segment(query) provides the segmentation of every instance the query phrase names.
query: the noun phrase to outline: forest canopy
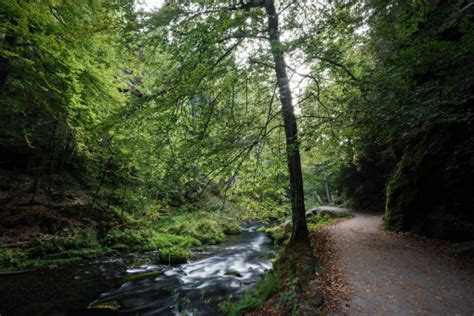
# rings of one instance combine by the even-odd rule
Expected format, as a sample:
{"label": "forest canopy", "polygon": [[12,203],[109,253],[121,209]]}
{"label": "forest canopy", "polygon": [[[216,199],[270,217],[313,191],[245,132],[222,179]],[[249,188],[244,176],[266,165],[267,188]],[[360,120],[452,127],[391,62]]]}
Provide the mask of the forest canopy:
{"label": "forest canopy", "polygon": [[[473,8],[467,1],[407,1],[391,2],[372,0],[362,2],[330,1],[324,4],[314,1],[171,1],[151,12],[138,11],[134,1],[62,1],[26,2],[9,0],[1,3],[0,83],[0,147],[3,190],[30,194],[31,201],[38,195],[74,188],[84,192],[89,202],[105,212],[115,212],[122,218],[152,220],[170,212],[222,211],[238,218],[285,218],[293,212],[294,234],[307,235],[304,211],[313,205],[334,204],[385,212],[384,225],[392,230],[410,230],[447,239],[469,240],[474,238],[472,182],[474,166],[473,111]],[[12,200],[2,197],[3,205]]]}

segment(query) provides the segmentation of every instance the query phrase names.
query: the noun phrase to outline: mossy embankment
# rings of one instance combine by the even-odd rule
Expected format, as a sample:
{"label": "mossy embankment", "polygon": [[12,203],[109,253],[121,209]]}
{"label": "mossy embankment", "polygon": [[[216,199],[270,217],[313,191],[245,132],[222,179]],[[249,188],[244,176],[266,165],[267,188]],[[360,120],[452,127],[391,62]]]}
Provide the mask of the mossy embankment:
{"label": "mossy embankment", "polygon": [[173,214],[169,214],[158,219],[152,224],[144,228],[136,227],[130,227],[123,229],[112,229],[105,237],[104,242],[105,246],[117,251],[139,252],[148,251],[158,251],[159,258],[164,263],[180,263],[185,262],[193,257],[192,248],[204,245],[216,244],[224,241],[226,235],[239,234],[240,228],[237,221],[224,215],[218,213],[202,212],[192,212],[183,214],[177,213]]}
{"label": "mossy embankment", "polygon": [[0,221],[0,229],[2,236],[0,251],[0,271],[17,271],[42,266],[52,266],[105,256],[118,255],[122,253],[156,251],[161,262],[170,264],[185,262],[193,257],[193,249],[208,244],[215,244],[223,241],[230,234],[238,234],[240,229],[237,221],[218,212],[182,211],[166,209],[166,213],[152,212],[144,212],[133,215],[113,207],[109,207],[100,201],[91,204],[91,199],[78,192],[63,194],[38,194],[32,203],[30,196],[21,196],[4,204],[3,216]]}

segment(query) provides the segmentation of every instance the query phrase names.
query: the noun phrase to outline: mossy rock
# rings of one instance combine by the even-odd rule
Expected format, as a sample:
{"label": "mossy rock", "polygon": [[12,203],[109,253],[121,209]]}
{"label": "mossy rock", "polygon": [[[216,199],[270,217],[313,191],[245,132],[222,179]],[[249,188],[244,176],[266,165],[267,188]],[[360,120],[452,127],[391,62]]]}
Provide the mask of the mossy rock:
{"label": "mossy rock", "polygon": [[164,248],[159,250],[159,257],[161,262],[169,264],[176,264],[185,263],[193,257],[193,254],[189,249],[177,247],[171,247],[167,248]]}
{"label": "mossy rock", "polygon": [[419,234],[457,241],[466,241],[474,239],[474,214],[471,209],[474,202],[472,179],[474,175],[474,159],[465,149],[473,145],[471,140],[466,138],[466,128],[459,126],[455,127],[439,126],[421,135],[411,144],[407,147],[405,153],[398,163],[386,187],[386,201],[384,219],[384,226],[390,230],[399,231],[412,231]]}
{"label": "mossy rock", "polygon": [[224,234],[229,235],[237,235],[241,233],[241,229],[239,224],[238,223],[235,219],[227,218],[223,218],[220,220],[221,226],[222,224]]}
{"label": "mossy rock", "polygon": [[225,275],[229,275],[234,276],[240,278],[242,277],[242,275],[239,271],[235,270],[230,270],[226,272],[225,271]]}
{"label": "mossy rock", "polygon": [[412,167],[410,165],[411,161],[406,154],[398,165],[394,174],[387,185],[386,194],[386,206],[383,220],[384,222],[384,226],[390,230],[399,231],[407,230],[409,228],[408,215],[409,210],[415,202],[416,196],[417,179]]}
{"label": "mossy rock", "polygon": [[107,302],[99,303],[92,306],[91,307],[90,309],[97,309],[104,310],[117,311],[119,308],[120,310],[121,305],[119,302],[115,301],[109,301]]}
{"label": "mossy rock", "polygon": [[265,229],[265,233],[266,233],[268,237],[275,241],[277,243],[281,243],[288,239],[290,235],[290,231],[286,228],[284,224],[281,225]]}
{"label": "mossy rock", "polygon": [[162,271],[147,271],[149,272],[131,274],[124,277],[124,280],[128,281],[139,280],[143,279],[148,278],[156,277],[162,275]]}

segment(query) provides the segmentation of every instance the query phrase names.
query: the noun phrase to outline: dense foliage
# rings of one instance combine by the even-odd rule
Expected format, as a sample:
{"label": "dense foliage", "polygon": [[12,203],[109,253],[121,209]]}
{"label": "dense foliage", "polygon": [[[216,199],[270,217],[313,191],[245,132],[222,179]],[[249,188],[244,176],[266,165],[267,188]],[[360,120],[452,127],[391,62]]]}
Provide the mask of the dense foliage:
{"label": "dense foliage", "polygon": [[[472,183],[474,140],[472,104],[473,88],[473,8],[465,1],[371,1],[359,2],[333,1],[323,6],[313,2],[275,2],[280,24],[281,43],[272,42],[267,27],[268,1],[251,1],[241,4],[224,1],[174,1],[153,12],[137,12],[134,1],[71,1],[25,2],[11,0],[1,2],[0,43],[0,146],[1,188],[0,205],[8,210],[1,227],[6,231],[26,222],[13,217],[19,206],[11,202],[20,199],[28,206],[36,202],[46,207],[57,224],[40,226],[40,233],[57,234],[65,225],[57,218],[67,206],[54,204],[56,198],[68,202],[67,208],[80,204],[76,216],[84,218],[94,217],[97,246],[136,249],[129,244],[144,244],[170,250],[169,239],[176,243],[181,257],[189,258],[189,246],[222,241],[227,230],[222,228],[221,211],[233,217],[285,219],[292,212],[287,157],[296,148],[286,147],[281,92],[272,55],[285,55],[298,128],[307,206],[318,204],[346,204],[357,208],[384,211],[386,228],[415,231],[451,239],[466,240],[474,238]],[[184,229],[179,224],[202,212],[211,212],[210,221]],[[72,234],[79,238],[87,224],[85,220]],[[162,224],[166,216],[177,217],[177,223]],[[113,215],[102,219],[89,209]]]}
{"label": "dense foliage", "polygon": [[[387,4],[383,1],[370,1],[363,7],[352,4],[336,6],[326,21],[342,29],[348,25],[360,26],[347,35],[347,29],[334,35],[325,53],[344,69],[343,77],[331,75],[332,82],[321,78],[320,86],[326,85],[317,109],[310,102],[305,108],[305,113],[323,113],[328,110],[331,120],[326,127],[311,131],[313,142],[327,143],[326,157],[332,159],[325,164],[334,166],[333,174],[340,190],[349,199],[354,207],[378,211],[385,208],[385,226],[397,230],[411,230],[444,238],[466,240],[472,239],[474,218],[468,208],[472,203],[472,192],[473,140],[472,121],[473,63],[470,57],[474,45],[472,13],[468,4],[462,1],[434,4],[422,1]],[[334,162],[333,153],[339,151],[339,160]],[[315,76],[325,72],[318,68]],[[334,33],[330,29],[328,39]],[[333,135],[324,139],[329,132]]]}

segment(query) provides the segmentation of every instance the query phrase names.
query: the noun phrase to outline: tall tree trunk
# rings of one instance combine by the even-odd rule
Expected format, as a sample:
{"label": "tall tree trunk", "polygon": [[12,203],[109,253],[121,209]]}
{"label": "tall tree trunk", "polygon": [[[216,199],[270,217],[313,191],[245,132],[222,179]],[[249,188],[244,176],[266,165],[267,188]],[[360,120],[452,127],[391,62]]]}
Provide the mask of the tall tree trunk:
{"label": "tall tree trunk", "polygon": [[304,197],[303,182],[299,149],[299,145],[297,135],[297,125],[292,102],[292,97],[288,77],[286,71],[286,65],[279,33],[278,18],[273,0],[267,0],[265,3],[265,8],[268,20],[268,31],[272,54],[274,61],[277,80],[282,109],[286,139],[287,160],[290,179],[290,190],[292,209],[292,233],[289,245],[291,246],[303,241],[308,241],[308,232],[305,213]]}

